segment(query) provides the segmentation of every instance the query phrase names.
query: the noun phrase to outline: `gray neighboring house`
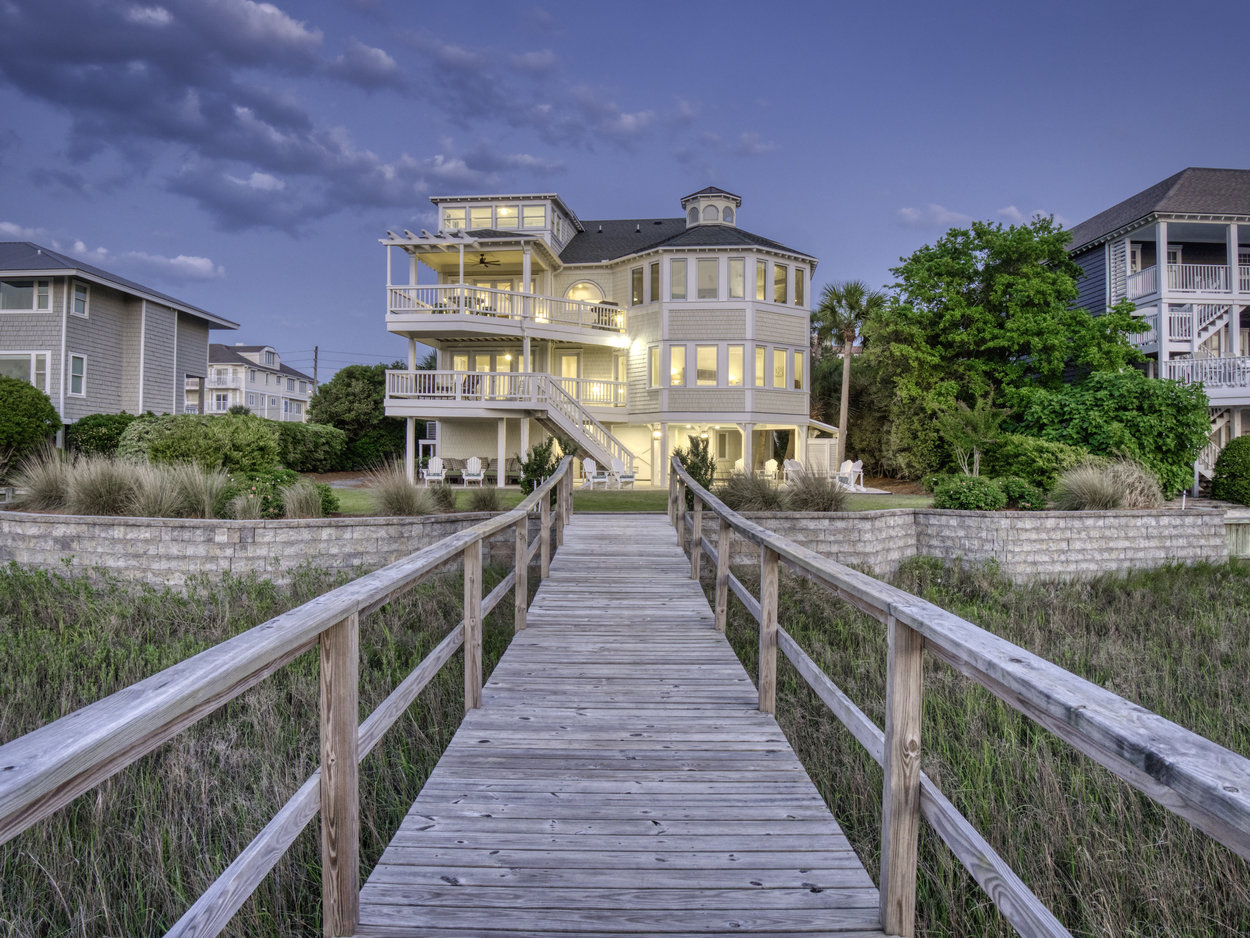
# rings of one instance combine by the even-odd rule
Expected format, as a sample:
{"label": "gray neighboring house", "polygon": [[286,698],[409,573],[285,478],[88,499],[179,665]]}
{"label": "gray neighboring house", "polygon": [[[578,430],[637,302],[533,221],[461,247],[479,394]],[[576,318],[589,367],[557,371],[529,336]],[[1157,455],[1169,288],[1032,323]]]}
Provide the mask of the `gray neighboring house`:
{"label": "gray neighboring house", "polygon": [[210,329],[238,329],[238,324],[132,281],[31,242],[0,242],[0,374],[27,380],[47,393],[66,425],[90,414],[126,412],[182,413],[185,407],[184,392],[188,378],[203,380],[207,376]]}
{"label": "gray neighboring house", "polygon": [[1250,432],[1250,169],[1187,168],[1073,227],[1069,252],[1084,273],[1078,284],[1078,304],[1095,314],[1126,299],[1137,305],[1136,315],[1145,321],[1149,329],[1130,338],[1147,356],[1152,376],[1202,383],[1211,407],[1211,437],[1196,463],[1200,474],[1209,477],[1220,448],[1231,439]]}

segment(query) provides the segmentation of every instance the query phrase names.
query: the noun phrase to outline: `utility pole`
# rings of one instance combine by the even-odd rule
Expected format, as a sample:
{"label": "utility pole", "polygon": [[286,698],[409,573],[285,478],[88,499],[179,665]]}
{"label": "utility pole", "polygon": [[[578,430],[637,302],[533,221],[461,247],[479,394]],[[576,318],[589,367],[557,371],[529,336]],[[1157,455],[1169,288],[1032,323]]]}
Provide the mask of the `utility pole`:
{"label": "utility pole", "polygon": [[316,390],[318,386],[318,368],[319,346],[315,345],[314,348],[313,383],[313,389]]}

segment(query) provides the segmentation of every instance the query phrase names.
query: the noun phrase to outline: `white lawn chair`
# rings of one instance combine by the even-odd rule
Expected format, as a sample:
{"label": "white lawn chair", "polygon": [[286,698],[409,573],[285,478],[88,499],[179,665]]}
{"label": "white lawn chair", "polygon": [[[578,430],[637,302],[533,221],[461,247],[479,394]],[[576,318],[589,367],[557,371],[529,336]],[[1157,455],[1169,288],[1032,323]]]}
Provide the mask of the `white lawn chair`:
{"label": "white lawn chair", "polygon": [[623,460],[614,457],[611,461],[610,474],[617,488],[622,488],[627,486],[633,488],[635,480],[635,471],[631,468],[627,470]]}
{"label": "white lawn chair", "polygon": [[593,488],[597,485],[601,484],[606,488],[609,478],[608,470],[600,469],[597,464],[593,459],[584,459],[582,464],[583,486]]}
{"label": "white lawn chair", "polygon": [[862,460],[857,460],[852,464],[851,471],[851,484],[853,488],[864,489],[863,480],[863,464]]}
{"label": "white lawn chair", "polygon": [[446,478],[446,472],[442,458],[438,456],[434,456],[429,459],[426,469],[422,471],[427,487],[432,481],[439,482],[444,482]]}
{"label": "white lawn chair", "polygon": [[774,459],[770,459],[765,462],[763,473],[766,479],[775,481],[778,477],[778,462]]}
{"label": "white lawn chair", "polygon": [[784,480],[787,485],[792,484],[799,481],[804,472],[803,466],[796,460],[786,459],[783,464]]}
{"label": "white lawn chair", "polygon": [[852,474],[853,464],[851,460],[845,460],[839,468],[836,477],[838,482],[848,487],[852,487]]}
{"label": "white lawn chair", "polygon": [[462,477],[462,483],[465,487],[472,482],[481,485],[484,480],[485,472],[480,458],[475,456],[469,458],[466,462]]}
{"label": "white lawn chair", "polygon": [[739,474],[745,474],[745,466],[743,457],[735,460],[733,467],[733,472]]}

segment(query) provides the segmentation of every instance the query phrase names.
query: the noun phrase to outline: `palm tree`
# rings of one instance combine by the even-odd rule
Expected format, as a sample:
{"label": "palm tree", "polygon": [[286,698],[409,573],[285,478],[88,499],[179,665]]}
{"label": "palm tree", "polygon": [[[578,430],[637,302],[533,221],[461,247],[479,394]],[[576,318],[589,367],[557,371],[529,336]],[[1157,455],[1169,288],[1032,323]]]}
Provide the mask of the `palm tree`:
{"label": "palm tree", "polygon": [[831,345],[836,340],[842,344],[843,372],[840,396],[837,454],[836,460],[839,465],[846,459],[846,440],[848,416],[851,354],[855,338],[865,319],[883,310],[887,299],[884,293],[870,289],[863,281],[854,280],[826,285],[822,291],[819,304],[813,314],[813,324],[819,346]]}

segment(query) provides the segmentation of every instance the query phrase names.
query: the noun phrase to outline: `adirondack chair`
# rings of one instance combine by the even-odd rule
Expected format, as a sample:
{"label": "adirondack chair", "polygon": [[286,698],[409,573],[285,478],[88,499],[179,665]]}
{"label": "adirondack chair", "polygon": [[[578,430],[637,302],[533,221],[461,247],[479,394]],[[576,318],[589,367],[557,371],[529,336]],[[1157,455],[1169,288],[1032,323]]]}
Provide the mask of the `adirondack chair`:
{"label": "adirondack chair", "polygon": [[593,459],[584,459],[582,465],[583,483],[583,487],[589,487],[593,489],[596,485],[601,484],[606,488],[609,478],[608,470],[600,469],[597,464]]}
{"label": "adirondack chair", "polygon": [[480,458],[474,456],[467,460],[463,471],[462,482],[465,486],[472,482],[480,485],[483,483],[485,472]]}
{"label": "adirondack chair", "polygon": [[618,489],[627,486],[633,488],[635,480],[635,473],[632,468],[627,470],[623,460],[614,457],[611,461],[610,475]]}
{"label": "adirondack chair", "polygon": [[863,464],[862,460],[857,460],[852,464],[851,471],[851,486],[861,489],[863,488]]}
{"label": "adirondack chair", "polygon": [[804,472],[803,465],[796,460],[786,459],[783,464],[784,480],[787,485],[797,482],[802,476]]}
{"label": "adirondack chair", "polygon": [[778,477],[778,462],[774,459],[770,459],[765,462],[763,473],[765,478],[769,480],[776,480]]}
{"label": "adirondack chair", "polygon": [[739,474],[745,474],[745,466],[743,457],[735,460],[733,467],[733,472]]}
{"label": "adirondack chair", "polygon": [[446,479],[446,472],[442,458],[437,456],[434,456],[429,459],[426,469],[422,471],[427,487],[432,481],[439,482],[444,482]]}
{"label": "adirondack chair", "polygon": [[853,486],[852,475],[853,464],[851,460],[845,460],[838,469],[837,476],[837,481],[842,484],[849,487]]}

